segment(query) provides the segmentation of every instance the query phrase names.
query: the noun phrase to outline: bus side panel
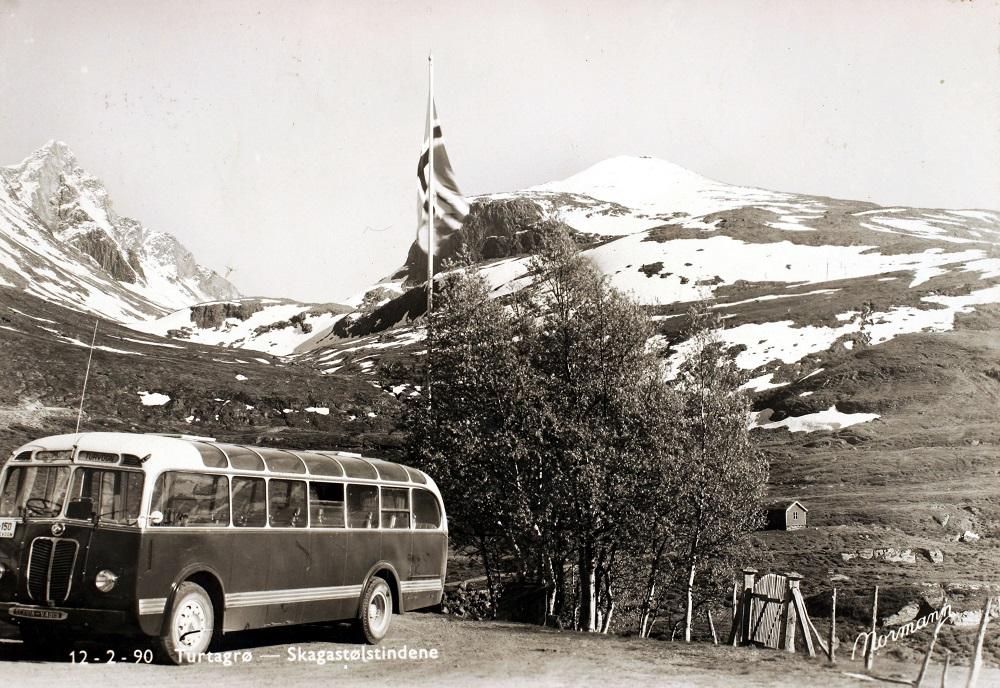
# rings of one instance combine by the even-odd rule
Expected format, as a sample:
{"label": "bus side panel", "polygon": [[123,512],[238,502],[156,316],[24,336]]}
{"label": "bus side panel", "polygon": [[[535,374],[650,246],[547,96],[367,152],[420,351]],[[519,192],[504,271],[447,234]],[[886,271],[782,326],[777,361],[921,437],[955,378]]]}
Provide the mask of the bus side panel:
{"label": "bus side panel", "polygon": [[[307,585],[312,588],[329,588],[350,585],[345,579],[345,562],[348,557],[348,546],[349,534],[345,529],[335,530],[311,530],[309,539],[312,556],[312,565],[306,577]],[[353,617],[357,608],[357,596],[348,596],[337,599],[326,599],[301,605],[301,623],[308,623],[337,620]]]}
{"label": "bus side panel", "polygon": [[[273,531],[268,534],[268,546],[258,552],[261,556],[269,558],[270,562],[266,589],[270,591],[311,588],[312,570],[314,555],[310,548],[310,534],[307,528]],[[269,604],[267,608],[267,626],[277,626],[301,623],[304,609],[314,603],[288,602]]]}
{"label": "bus side panel", "polygon": [[[411,582],[443,581],[445,575],[444,566],[447,554],[447,534],[439,530],[418,530],[412,531],[412,550],[410,576]],[[404,606],[406,610],[423,608],[440,604],[443,589],[439,587],[435,590],[424,590],[404,594]]]}
{"label": "bus side panel", "polygon": [[[409,578],[411,565],[411,529],[388,529],[382,531],[381,550],[381,559],[391,564],[400,578],[400,584]],[[401,607],[398,611],[406,611],[405,600],[401,600]]]}
{"label": "bus side panel", "polygon": [[[173,591],[171,586],[183,572],[213,571],[220,577],[224,589],[228,592],[225,576],[229,570],[233,540],[230,529],[192,528],[164,528],[152,529],[144,533],[139,564],[140,575],[138,579],[137,594],[140,610],[140,622],[143,632],[149,635],[160,635],[163,621],[163,611]],[[155,606],[156,612],[148,613]]]}
{"label": "bus side panel", "polygon": [[[345,585],[364,585],[365,577],[373,565],[380,560],[381,552],[381,532],[377,530],[353,530],[349,532],[348,547],[348,554],[345,558]],[[354,617],[357,612],[360,593],[355,599],[350,617]]]}
{"label": "bus side panel", "polygon": [[443,578],[445,573],[443,569],[447,550],[447,534],[438,530],[418,530],[413,531],[412,560],[411,576],[418,578],[425,578],[432,577]]}
{"label": "bus side panel", "polygon": [[262,530],[234,528],[228,531],[233,542],[229,578],[226,588],[227,598],[227,607],[224,620],[224,631],[247,630],[267,626],[268,610],[266,605],[248,605],[239,599],[239,593],[251,593],[267,590],[271,563],[277,557],[283,556],[283,551],[277,550],[281,555],[270,549],[272,534]]}

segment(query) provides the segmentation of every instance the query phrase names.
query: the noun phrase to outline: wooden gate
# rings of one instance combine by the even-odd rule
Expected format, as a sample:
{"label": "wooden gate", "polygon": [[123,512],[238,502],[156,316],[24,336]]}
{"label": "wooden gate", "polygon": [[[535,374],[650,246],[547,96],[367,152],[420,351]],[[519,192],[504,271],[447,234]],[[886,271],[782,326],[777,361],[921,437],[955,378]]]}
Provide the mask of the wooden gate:
{"label": "wooden gate", "polygon": [[785,621],[789,613],[794,614],[794,609],[789,607],[791,596],[788,578],[783,575],[771,573],[764,576],[756,581],[750,593],[750,609],[748,643],[770,648],[779,649],[783,646]]}
{"label": "wooden gate", "polygon": [[798,573],[778,574],[767,574],[757,579],[755,569],[744,569],[743,574],[743,592],[738,596],[734,590],[734,616],[729,641],[733,646],[750,645],[779,649],[794,652],[797,632],[804,641],[805,648],[810,656],[815,656],[812,635],[816,636],[818,642],[825,652],[825,644],[809,618],[799,586],[802,577]]}

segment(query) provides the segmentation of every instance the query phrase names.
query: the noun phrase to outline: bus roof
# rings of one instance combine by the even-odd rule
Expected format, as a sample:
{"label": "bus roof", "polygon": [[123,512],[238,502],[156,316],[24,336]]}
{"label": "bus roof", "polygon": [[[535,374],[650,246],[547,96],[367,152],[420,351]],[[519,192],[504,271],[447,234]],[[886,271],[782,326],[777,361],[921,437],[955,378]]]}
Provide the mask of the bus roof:
{"label": "bus roof", "polygon": [[[339,478],[425,485],[437,493],[433,480],[422,471],[396,463],[345,452],[318,450],[294,450],[225,443],[198,437],[131,433],[90,432],[49,436],[30,442],[16,449],[11,457],[14,462],[27,451],[34,458],[37,451],[75,451],[74,459],[78,463],[141,467],[152,473],[170,470],[193,470],[258,474],[265,476],[328,478]],[[50,460],[58,461],[60,457],[46,457]]]}

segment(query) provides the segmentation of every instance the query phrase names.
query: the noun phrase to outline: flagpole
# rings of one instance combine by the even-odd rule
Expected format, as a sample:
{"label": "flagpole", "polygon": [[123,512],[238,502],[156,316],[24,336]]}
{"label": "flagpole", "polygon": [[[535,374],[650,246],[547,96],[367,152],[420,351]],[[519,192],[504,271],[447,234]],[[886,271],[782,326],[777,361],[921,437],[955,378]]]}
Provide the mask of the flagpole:
{"label": "flagpole", "polygon": [[434,272],[433,260],[434,256],[434,219],[436,202],[434,160],[435,136],[433,82],[433,54],[429,51],[428,61],[429,96],[428,101],[428,149],[427,186],[428,208],[427,239],[427,340],[428,344],[427,361],[427,378],[425,382],[428,404],[431,400],[431,371],[433,339],[431,317],[433,308]]}
{"label": "flagpole", "polygon": [[427,248],[427,271],[428,275],[427,290],[427,314],[429,320],[433,307],[434,246],[433,242],[434,234],[434,221],[436,201],[435,188],[434,158],[435,136],[433,84],[433,55],[429,52],[428,59],[429,78],[428,121],[429,136],[428,141],[428,165],[427,169],[428,185],[427,193],[428,199]]}

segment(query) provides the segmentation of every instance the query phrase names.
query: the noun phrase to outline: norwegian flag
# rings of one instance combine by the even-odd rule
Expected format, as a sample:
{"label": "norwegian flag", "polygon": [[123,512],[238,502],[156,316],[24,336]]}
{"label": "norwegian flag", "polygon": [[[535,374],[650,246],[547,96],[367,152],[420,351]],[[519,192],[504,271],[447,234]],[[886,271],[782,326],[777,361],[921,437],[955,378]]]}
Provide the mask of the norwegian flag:
{"label": "norwegian flag", "polygon": [[[435,103],[431,101],[427,114],[433,113],[433,120],[426,123],[424,143],[417,170],[418,182],[418,223],[416,244],[425,255],[427,251],[427,230],[429,211],[429,171],[433,176],[433,186],[430,191],[434,198],[434,217],[433,248],[435,254],[439,253],[438,248],[455,232],[460,229],[465,218],[469,212],[469,205],[463,197],[458,187],[444,143]],[[429,145],[433,130],[433,171],[429,170],[430,154]]]}

